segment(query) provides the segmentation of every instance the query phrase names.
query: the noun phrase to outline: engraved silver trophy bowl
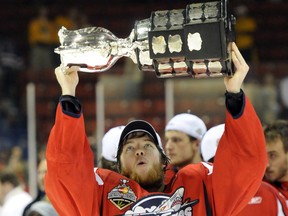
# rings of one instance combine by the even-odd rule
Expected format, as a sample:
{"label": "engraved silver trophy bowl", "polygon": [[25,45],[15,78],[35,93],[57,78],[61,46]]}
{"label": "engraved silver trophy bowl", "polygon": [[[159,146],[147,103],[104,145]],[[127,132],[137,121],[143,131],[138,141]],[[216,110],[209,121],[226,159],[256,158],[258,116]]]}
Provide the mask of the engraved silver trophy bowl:
{"label": "engraved silver trophy bowl", "polygon": [[236,21],[235,17],[230,13],[229,4],[227,0],[213,1],[188,4],[185,9],[179,9],[156,11],[152,12],[150,18],[137,21],[128,38],[118,38],[113,33],[106,29],[101,27],[89,27],[71,31],[62,26],[58,33],[61,45],[55,49],[56,53],[60,54],[61,62],[64,66],[69,66],[76,65],[80,66],[80,71],[94,73],[108,71],[121,57],[128,57],[132,59],[134,63],[138,65],[139,69],[144,72],[155,72],[157,77],[162,78],[181,76],[189,76],[197,78],[227,76],[233,76],[233,66],[230,49],[231,42],[235,41],[235,32],[234,28]]}

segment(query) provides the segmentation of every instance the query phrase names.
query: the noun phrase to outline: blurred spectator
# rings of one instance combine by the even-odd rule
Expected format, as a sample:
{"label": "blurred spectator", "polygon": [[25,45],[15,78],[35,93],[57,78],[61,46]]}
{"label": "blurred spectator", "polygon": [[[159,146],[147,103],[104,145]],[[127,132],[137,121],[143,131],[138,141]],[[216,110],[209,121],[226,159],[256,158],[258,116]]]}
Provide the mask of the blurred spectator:
{"label": "blurred spectator", "polygon": [[255,19],[249,15],[249,10],[247,6],[243,4],[241,4],[235,8],[236,22],[235,28],[236,32],[236,43],[244,58],[248,63],[250,62],[254,62],[254,64],[257,60],[257,55],[254,38],[254,35],[257,29],[257,24]]}
{"label": "blurred spectator", "polygon": [[27,213],[27,216],[58,216],[57,212],[56,211],[52,205],[48,202],[42,201],[38,201],[33,204]]}
{"label": "blurred spectator", "polygon": [[31,202],[32,198],[26,191],[24,191],[20,184],[16,174],[8,171],[0,171],[0,187],[1,191],[0,196],[0,201],[2,205],[1,216],[22,216],[23,211],[26,205],[30,202]]}
{"label": "blurred spectator", "polygon": [[31,20],[28,26],[29,30],[28,34],[28,38],[30,46],[30,70],[43,70],[50,69],[54,68],[53,59],[53,54],[54,44],[56,32],[55,27],[49,16],[49,11],[48,7],[41,6],[38,11],[38,16]]}
{"label": "blurred spectator", "polygon": [[[27,213],[31,211],[32,211],[32,206],[36,203],[40,201],[44,201],[44,202],[49,204],[49,202],[45,192],[44,185],[44,180],[47,170],[47,162],[45,158],[39,162],[37,173],[38,192],[36,197],[26,206],[23,212],[23,216],[31,215]],[[45,205],[44,203],[43,205]]]}

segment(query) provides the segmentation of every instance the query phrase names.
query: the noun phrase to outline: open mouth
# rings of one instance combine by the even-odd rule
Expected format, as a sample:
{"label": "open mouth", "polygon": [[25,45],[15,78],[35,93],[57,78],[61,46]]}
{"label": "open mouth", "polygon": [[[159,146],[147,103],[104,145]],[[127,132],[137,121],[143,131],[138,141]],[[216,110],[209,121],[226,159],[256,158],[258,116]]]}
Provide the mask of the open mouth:
{"label": "open mouth", "polygon": [[146,163],[142,161],[138,162],[137,165],[138,165],[142,166],[140,165],[145,165]]}

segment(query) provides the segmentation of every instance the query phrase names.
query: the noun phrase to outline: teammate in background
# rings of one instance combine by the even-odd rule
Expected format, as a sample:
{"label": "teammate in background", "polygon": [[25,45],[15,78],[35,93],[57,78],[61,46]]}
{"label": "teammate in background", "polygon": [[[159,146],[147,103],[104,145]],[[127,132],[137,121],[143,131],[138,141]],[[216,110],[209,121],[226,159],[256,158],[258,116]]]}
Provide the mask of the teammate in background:
{"label": "teammate in background", "polygon": [[265,180],[269,182],[279,190],[285,197],[288,203],[288,120],[277,120],[269,124],[264,127],[264,133],[266,142],[266,146],[268,158],[268,163],[267,168],[265,174]]}
{"label": "teammate in background", "polygon": [[234,77],[225,77],[224,81],[226,89],[226,129],[218,147],[217,156],[214,166],[202,163],[188,165],[179,170],[173,181],[168,185],[164,184],[165,167],[168,163],[168,159],[161,148],[154,128],[147,122],[140,120],[136,120],[127,124],[121,133],[117,154],[117,163],[120,174],[106,169],[97,168],[93,173],[94,164],[93,155],[85,131],[84,119],[80,102],[76,97],[76,87],[79,81],[78,71],[79,67],[64,68],[60,67],[56,68],[55,73],[62,90],[62,95],[57,108],[55,123],[51,131],[47,148],[47,160],[48,168],[45,180],[45,189],[49,198],[58,212],[61,216],[96,215],[138,215],[191,214],[195,216],[212,215],[237,215],[256,192],[260,185],[266,168],[267,158],[262,126],[250,102],[241,89],[242,84],[247,74],[249,68],[234,42],[232,48],[232,59],[236,69]]}
{"label": "teammate in background", "polygon": [[165,128],[165,141],[166,139],[165,151],[171,162],[171,164],[179,169],[189,164],[201,162],[200,148],[200,143],[203,136],[207,130],[205,123],[201,119],[195,115],[187,113],[183,113],[175,116],[168,122]]}
{"label": "teammate in background", "polygon": [[182,113],[177,115],[176,115],[166,124],[165,131],[165,141],[166,139],[165,151],[170,160],[170,163],[167,168],[165,175],[165,183],[169,183],[174,176],[178,171],[180,169],[189,164],[194,164],[202,161],[200,151],[200,143],[203,136],[207,130],[205,123],[201,119],[195,115],[187,113]]}
{"label": "teammate in background", "polygon": [[117,152],[120,136],[124,128],[124,126],[116,126],[107,131],[104,135],[102,139],[102,154],[100,159],[100,163],[99,167],[106,169],[112,170],[117,172]]}
{"label": "teammate in background", "polygon": [[225,128],[225,124],[221,124],[210,128],[204,135],[200,145],[200,153],[203,161],[205,162],[209,162],[213,163],[217,148],[220,140],[224,132]]}
{"label": "teammate in background", "polygon": [[[253,216],[257,215],[274,216],[288,216],[288,210],[286,205],[285,198],[271,185],[265,182],[262,182],[260,187],[257,192],[254,196],[248,203],[248,205],[236,216]],[[205,162],[211,162],[213,163],[216,152],[219,142],[224,132],[225,128],[225,124],[220,124],[209,129],[204,136],[201,143],[201,153],[202,157]]]}

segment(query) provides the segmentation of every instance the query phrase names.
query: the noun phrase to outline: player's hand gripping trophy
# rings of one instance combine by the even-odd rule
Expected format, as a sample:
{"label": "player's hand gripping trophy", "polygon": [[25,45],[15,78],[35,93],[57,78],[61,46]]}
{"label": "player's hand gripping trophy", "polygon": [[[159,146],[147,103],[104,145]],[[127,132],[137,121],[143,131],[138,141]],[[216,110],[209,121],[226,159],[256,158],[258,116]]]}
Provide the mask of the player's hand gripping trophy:
{"label": "player's hand gripping trophy", "polygon": [[130,35],[126,39],[118,38],[108,30],[101,27],[89,27],[77,30],[70,31],[62,27],[58,33],[61,45],[54,51],[60,55],[62,64],[66,66],[79,65],[82,72],[101,72],[106,71],[114,65],[120,57],[128,57],[132,59],[135,64],[138,64],[140,70],[155,72],[157,77],[191,76],[197,78],[208,77],[229,76],[233,75],[232,63],[230,53],[230,43],[235,40],[234,31],[235,17],[230,13],[227,0],[188,4],[185,9],[178,9],[152,12],[150,18],[134,22],[135,26]]}

